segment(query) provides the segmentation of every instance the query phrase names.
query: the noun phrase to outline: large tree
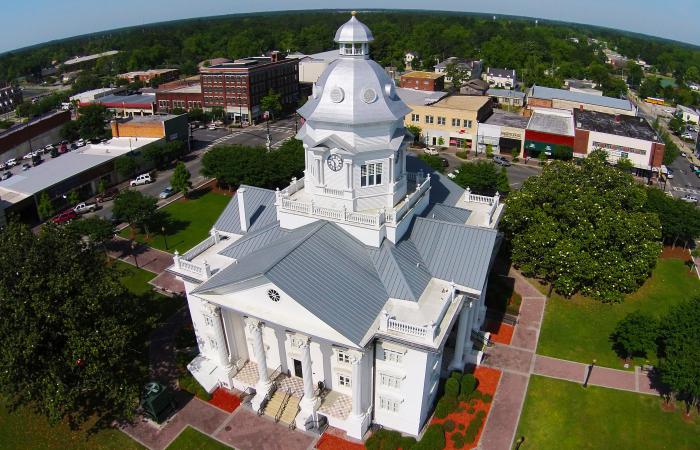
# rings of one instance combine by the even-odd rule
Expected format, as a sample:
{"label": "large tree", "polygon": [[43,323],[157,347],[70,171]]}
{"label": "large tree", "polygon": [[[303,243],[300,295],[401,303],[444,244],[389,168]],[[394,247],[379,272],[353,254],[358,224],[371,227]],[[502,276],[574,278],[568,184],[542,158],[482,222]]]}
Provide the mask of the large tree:
{"label": "large tree", "polygon": [[570,296],[577,292],[606,301],[619,301],[625,293],[633,292],[648,278],[661,249],[661,227],[657,214],[645,212],[646,189],[629,175],[605,164],[603,159],[594,155],[582,162],[580,166],[570,162],[557,161],[546,167],[541,175],[527,179],[521,190],[511,194],[502,222],[503,228],[512,243],[512,261],[525,273],[551,283],[551,287],[563,295]]}
{"label": "large tree", "polygon": [[659,368],[661,381],[675,394],[685,399],[688,407],[688,413],[693,406],[698,406],[700,398],[700,296],[696,292],[696,297],[688,301],[675,306],[662,321],[660,328],[659,349],[660,363]]}
{"label": "large tree", "polygon": [[500,168],[490,161],[485,161],[481,160],[476,162],[463,163],[453,180],[463,188],[469,187],[473,193],[484,195],[492,196],[497,192],[503,194],[507,194],[510,190],[506,170],[505,168]]}
{"label": "large tree", "polygon": [[281,99],[281,95],[273,90],[271,89],[266,96],[262,97],[260,106],[263,111],[267,111],[271,115],[271,119],[274,120],[282,110]]}
{"label": "large tree", "polygon": [[628,315],[617,324],[615,329],[611,336],[615,350],[624,358],[629,358],[635,356],[646,356],[648,352],[653,353],[656,347],[655,343],[658,335],[658,321],[653,317],[638,311],[634,311]]}
{"label": "large tree", "polygon": [[0,318],[0,340],[3,349],[0,353],[0,390],[5,396],[21,404],[29,404],[46,415],[54,422],[66,417],[78,422],[94,414],[118,417],[131,414],[137,402],[141,377],[134,349],[139,345],[136,338],[143,323],[140,305],[125,291],[113,269],[107,266],[105,254],[88,241],[83,240],[69,227],[45,226],[37,236],[26,226],[11,222],[0,234]]}
{"label": "large tree", "polygon": [[156,219],[157,203],[157,199],[137,191],[128,189],[120,192],[114,200],[113,210],[113,214],[116,219],[121,220],[130,224],[143,230],[148,234],[149,226]]}
{"label": "large tree", "polygon": [[173,189],[177,192],[181,192],[183,196],[187,197],[188,190],[191,188],[192,184],[190,181],[191,175],[183,162],[179,162],[176,166],[174,170],[173,174],[171,178],[171,185]]}
{"label": "large tree", "polygon": [[685,245],[691,245],[700,235],[700,210],[694,205],[677,198],[670,196],[656,188],[649,188],[645,205],[645,209],[658,215],[661,222],[663,239],[666,243],[674,245],[678,244]]}
{"label": "large tree", "polygon": [[90,105],[80,107],[78,111],[79,117],[77,121],[79,126],[80,136],[84,139],[97,139],[107,137],[109,133],[105,128],[105,122],[107,115],[107,110],[103,105],[97,104],[92,104]]}

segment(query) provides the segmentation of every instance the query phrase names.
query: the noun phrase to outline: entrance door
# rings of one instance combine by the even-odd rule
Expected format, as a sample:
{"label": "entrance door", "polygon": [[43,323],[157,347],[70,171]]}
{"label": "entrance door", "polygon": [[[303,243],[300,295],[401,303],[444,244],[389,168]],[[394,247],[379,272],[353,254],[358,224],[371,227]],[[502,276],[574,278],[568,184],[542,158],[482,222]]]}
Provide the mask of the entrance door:
{"label": "entrance door", "polygon": [[294,373],[295,376],[301,378],[303,377],[302,372],[302,362],[296,359],[293,359]]}

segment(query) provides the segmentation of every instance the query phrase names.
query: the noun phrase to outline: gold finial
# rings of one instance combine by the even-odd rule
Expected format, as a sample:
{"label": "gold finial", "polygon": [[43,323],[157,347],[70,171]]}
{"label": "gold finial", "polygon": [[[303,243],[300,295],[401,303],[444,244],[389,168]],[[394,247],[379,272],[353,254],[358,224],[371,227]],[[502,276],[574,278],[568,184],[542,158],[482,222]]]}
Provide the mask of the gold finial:
{"label": "gold finial", "polygon": [[353,11],[355,10],[351,11],[351,16],[354,16],[352,17],[356,16],[357,12],[358,11]]}

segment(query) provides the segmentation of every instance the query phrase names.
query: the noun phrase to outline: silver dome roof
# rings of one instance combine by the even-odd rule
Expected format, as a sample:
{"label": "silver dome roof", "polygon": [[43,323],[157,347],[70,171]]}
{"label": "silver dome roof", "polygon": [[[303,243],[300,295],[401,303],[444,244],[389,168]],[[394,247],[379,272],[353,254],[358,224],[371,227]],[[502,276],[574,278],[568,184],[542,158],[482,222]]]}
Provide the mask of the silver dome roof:
{"label": "silver dome roof", "polygon": [[334,41],[338,43],[368,43],[374,40],[372,33],[366,25],[356,19],[354,10],[351,19],[344,24],[337,30]]}

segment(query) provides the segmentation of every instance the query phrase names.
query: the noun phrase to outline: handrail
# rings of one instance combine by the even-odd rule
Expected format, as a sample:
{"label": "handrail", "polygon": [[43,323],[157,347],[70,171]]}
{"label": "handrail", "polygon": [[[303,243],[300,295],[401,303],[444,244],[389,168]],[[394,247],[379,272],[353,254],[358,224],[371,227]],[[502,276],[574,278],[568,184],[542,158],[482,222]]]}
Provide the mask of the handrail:
{"label": "handrail", "polygon": [[279,422],[280,419],[287,405],[292,394],[290,389],[286,389],[284,392],[284,398],[283,398],[279,408],[275,415],[274,420],[275,422]]}

